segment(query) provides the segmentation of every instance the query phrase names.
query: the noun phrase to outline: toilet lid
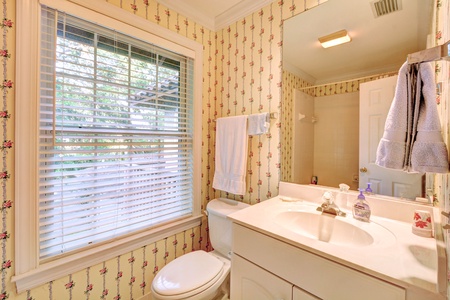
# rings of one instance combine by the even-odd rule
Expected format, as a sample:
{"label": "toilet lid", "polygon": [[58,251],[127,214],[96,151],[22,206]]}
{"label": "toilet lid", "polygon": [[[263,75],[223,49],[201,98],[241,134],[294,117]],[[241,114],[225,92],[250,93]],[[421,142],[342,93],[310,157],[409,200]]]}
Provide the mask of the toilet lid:
{"label": "toilet lid", "polygon": [[202,250],[191,252],[172,261],[168,264],[156,275],[152,284],[154,289],[158,294],[168,296],[186,293],[199,288],[205,285],[218,276],[222,271],[224,264],[222,261]]}

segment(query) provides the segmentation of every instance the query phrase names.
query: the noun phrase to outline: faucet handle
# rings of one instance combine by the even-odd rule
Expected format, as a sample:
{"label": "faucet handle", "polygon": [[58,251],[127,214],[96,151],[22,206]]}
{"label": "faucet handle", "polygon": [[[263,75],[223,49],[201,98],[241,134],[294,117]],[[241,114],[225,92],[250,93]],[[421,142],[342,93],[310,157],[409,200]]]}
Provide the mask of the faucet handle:
{"label": "faucet handle", "polygon": [[332,204],[333,202],[333,195],[331,191],[325,191],[323,195],[322,194],[322,199],[328,204]]}

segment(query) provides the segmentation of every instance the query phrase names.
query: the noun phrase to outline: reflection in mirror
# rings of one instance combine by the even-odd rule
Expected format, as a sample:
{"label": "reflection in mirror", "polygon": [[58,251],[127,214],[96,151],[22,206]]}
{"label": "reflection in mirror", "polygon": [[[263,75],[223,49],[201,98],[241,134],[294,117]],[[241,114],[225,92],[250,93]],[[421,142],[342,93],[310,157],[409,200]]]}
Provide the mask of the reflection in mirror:
{"label": "reflection in mirror", "polygon": [[[315,182],[320,185],[336,187],[341,183],[345,183],[353,189],[365,188],[370,181],[374,193],[411,199],[426,196],[428,187],[432,187],[432,177],[424,174],[412,174],[380,168],[374,164],[376,149],[383,132],[385,120],[394,93],[397,71],[406,59],[407,55],[427,48],[427,39],[431,30],[432,0],[419,0],[397,1],[398,5],[386,7],[374,5],[387,1],[359,0],[330,0],[287,20],[283,23],[283,74],[282,181],[304,184]],[[351,38],[351,42],[325,49],[319,43],[318,38],[340,31],[345,29]]]}

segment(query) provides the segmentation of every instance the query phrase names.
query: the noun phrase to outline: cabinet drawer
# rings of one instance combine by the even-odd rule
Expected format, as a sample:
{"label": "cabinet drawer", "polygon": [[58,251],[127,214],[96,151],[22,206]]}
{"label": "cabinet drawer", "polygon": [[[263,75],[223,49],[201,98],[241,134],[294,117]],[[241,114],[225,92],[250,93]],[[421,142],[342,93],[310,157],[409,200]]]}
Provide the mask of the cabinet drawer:
{"label": "cabinet drawer", "polygon": [[243,257],[261,267],[288,281],[310,293],[322,299],[344,300],[405,300],[406,294],[404,289],[341,265],[273,238],[237,224],[233,224],[233,252]]}

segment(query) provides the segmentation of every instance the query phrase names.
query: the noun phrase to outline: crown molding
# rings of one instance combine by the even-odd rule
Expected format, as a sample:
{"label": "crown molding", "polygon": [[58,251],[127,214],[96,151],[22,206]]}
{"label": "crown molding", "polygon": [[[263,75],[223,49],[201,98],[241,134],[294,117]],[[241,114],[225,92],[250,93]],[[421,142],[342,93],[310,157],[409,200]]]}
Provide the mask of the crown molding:
{"label": "crown molding", "polygon": [[215,32],[223,28],[240,20],[258,10],[275,1],[273,0],[262,0],[258,1],[252,0],[243,0],[226,11],[219,15],[215,17]]}
{"label": "crown molding", "polygon": [[287,71],[295,75],[304,80],[312,85],[315,85],[317,80],[316,78],[309,74],[303,71],[299,68],[293,65],[286,61],[283,61],[283,70],[286,71]]}
{"label": "crown molding", "polygon": [[257,1],[253,0],[243,0],[226,11],[216,16],[209,16],[202,13],[197,9],[187,4],[183,1],[176,1],[176,2],[168,0],[156,0],[161,4],[191,19],[195,22],[205,27],[206,28],[215,32],[225,27],[234,23],[267,5],[273,2],[275,0],[261,0]]}
{"label": "crown molding", "polygon": [[195,22],[211,30],[215,31],[215,24],[214,19],[200,12],[194,7],[187,4],[183,1],[178,1],[175,3],[169,0],[158,0],[156,1],[168,8],[173,10],[191,19]]}
{"label": "crown molding", "polygon": [[368,70],[349,72],[343,75],[331,76],[317,80],[314,85],[332,84],[336,82],[347,81],[353,81],[358,80],[364,77],[371,76],[375,77],[385,73],[397,72],[401,66],[402,62],[398,62],[400,63],[395,63],[383,65],[372,69]]}

